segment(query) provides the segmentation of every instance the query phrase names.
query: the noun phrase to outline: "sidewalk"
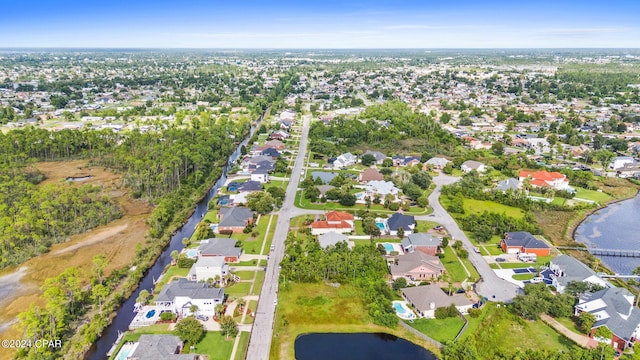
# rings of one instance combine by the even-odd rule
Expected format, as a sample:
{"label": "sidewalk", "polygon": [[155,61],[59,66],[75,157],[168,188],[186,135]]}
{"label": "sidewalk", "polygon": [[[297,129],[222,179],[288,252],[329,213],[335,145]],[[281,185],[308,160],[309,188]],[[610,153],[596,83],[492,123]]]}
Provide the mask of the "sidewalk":
{"label": "sidewalk", "polygon": [[598,343],[597,341],[584,335],[578,334],[570,330],[550,316],[546,314],[541,314],[540,316],[543,321],[552,327],[566,337],[570,339],[582,347],[587,348],[593,348],[597,347]]}

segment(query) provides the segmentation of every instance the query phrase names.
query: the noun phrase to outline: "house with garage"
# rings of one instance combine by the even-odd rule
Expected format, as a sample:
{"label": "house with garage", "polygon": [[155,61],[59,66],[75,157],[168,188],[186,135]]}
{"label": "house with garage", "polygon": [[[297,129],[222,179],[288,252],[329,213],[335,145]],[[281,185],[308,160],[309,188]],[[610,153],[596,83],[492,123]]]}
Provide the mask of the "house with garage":
{"label": "house with garage", "polygon": [[442,307],[448,307],[453,303],[461,314],[466,314],[473,304],[464,294],[454,294],[450,296],[443,291],[439,286],[435,284],[426,285],[401,289],[402,295],[407,302],[413,306],[418,316],[425,318],[435,318],[435,309]]}
{"label": "house with garage", "polygon": [[464,173],[468,173],[475,170],[476,172],[480,173],[484,173],[486,170],[486,165],[482,163],[477,161],[471,160],[467,160],[461,164],[461,169]]}
{"label": "house with garage", "polygon": [[229,265],[224,260],[224,256],[200,256],[190,269],[190,270],[186,278],[192,281],[204,282],[208,282],[210,279],[219,281],[222,280],[225,275],[229,274]]}
{"label": "house with garage", "polygon": [[267,169],[262,168],[258,168],[251,173],[250,177],[250,181],[252,181],[257,182],[262,184],[270,182],[269,181],[269,174]]}
{"label": "house with garage", "polygon": [[270,157],[274,160],[280,158],[281,154],[277,149],[269,147],[261,151],[260,154],[262,156],[266,156]]}
{"label": "house with garage", "polygon": [[578,303],[575,307],[575,315],[578,316],[582,312],[588,312],[594,315],[596,320],[591,329],[590,337],[597,337],[596,332],[599,327],[606,327],[612,334],[611,339],[600,339],[608,342],[617,350],[621,352],[630,347],[635,343],[640,335],[640,309],[634,306],[635,296],[627,290],[623,288],[612,287],[591,293],[587,292],[579,298]]}
{"label": "house with garage", "polygon": [[169,283],[164,286],[155,300],[156,306],[170,307],[172,311],[180,316],[188,316],[192,314],[191,309],[191,305],[197,305],[199,314],[211,316],[215,315],[215,306],[224,302],[225,295],[224,288],[218,288],[210,287],[206,282],[200,282],[192,281],[182,278]]}
{"label": "house with garage", "polygon": [[551,260],[549,266],[549,270],[553,272],[552,283],[558,293],[564,293],[568,284],[572,282],[585,282],[605,288],[610,287],[609,283],[598,276],[596,272],[580,261],[568,255],[564,254]]}
{"label": "house with garage", "polygon": [[222,257],[226,263],[233,263],[238,262],[242,252],[242,247],[236,247],[237,241],[236,239],[228,238],[211,238],[209,239],[205,239],[201,241],[197,249],[197,253],[198,257]]}
{"label": "house with garage", "polygon": [[369,150],[362,154],[362,156],[363,156],[368,154],[373,156],[375,159],[376,164],[381,165],[383,162],[387,157],[386,155],[378,151],[373,151]]}
{"label": "house with garage", "polygon": [[378,169],[374,168],[368,168],[360,173],[358,178],[361,183],[366,183],[372,181],[380,181],[384,180],[384,175],[379,172]]}
{"label": "house with garage", "polygon": [[411,166],[415,165],[420,164],[420,157],[414,156],[409,156],[397,155],[392,157],[393,166],[397,166],[402,167],[407,166]]}
{"label": "house with garage", "polygon": [[[237,184],[237,191],[242,192],[252,192],[261,191],[263,188],[262,184],[260,181],[251,180]],[[256,170],[257,171],[260,169]],[[268,175],[267,178],[268,180]]]}
{"label": "house with garage", "polygon": [[405,253],[411,253],[415,251],[419,251],[425,254],[434,256],[437,255],[440,246],[442,242],[442,238],[438,237],[435,237],[425,233],[412,233],[402,239],[401,245]]}
{"label": "house with garage", "polygon": [[387,219],[387,226],[389,230],[389,235],[397,236],[398,231],[401,227],[404,231],[404,235],[408,235],[412,233],[416,223],[414,216],[405,215],[400,213],[394,213],[391,217]]}
{"label": "house with garage", "polygon": [[519,172],[519,180],[521,184],[527,179],[532,187],[537,188],[552,188],[556,190],[573,191],[573,190],[569,185],[569,180],[565,175],[558,172],[549,172],[545,170],[535,171],[529,171],[523,170]]}
{"label": "house with garage", "polygon": [[377,194],[383,201],[387,195],[393,195],[393,202],[398,201],[398,193],[401,191],[390,181],[373,180],[368,182],[364,186],[365,192],[365,196],[368,196],[373,199]]}
{"label": "house with garage", "polygon": [[167,360],[196,360],[200,359],[200,355],[191,353],[187,354],[182,354],[184,345],[178,336],[167,334],[142,334],[134,344],[126,359],[137,360],[156,360],[160,359]]}
{"label": "house with garage", "polygon": [[349,167],[355,165],[357,161],[357,159],[353,154],[349,153],[345,153],[340,155],[334,160],[332,165],[335,169],[339,169],[345,167]]}
{"label": "house with garage", "polygon": [[426,161],[424,165],[423,170],[425,170],[429,167],[433,168],[434,169],[443,169],[447,164],[451,162],[451,161],[445,158],[441,157],[433,157]]}
{"label": "house with garage", "polygon": [[389,270],[393,280],[400,278],[404,278],[411,282],[418,282],[436,279],[444,273],[445,269],[439,257],[425,254],[421,252],[414,252],[398,256],[397,261],[389,265]]}
{"label": "house with garage", "polygon": [[222,234],[241,233],[245,227],[254,221],[254,213],[249,209],[245,207],[232,207],[228,208],[221,208],[218,213],[220,220],[217,228],[216,229],[216,233]]}
{"label": "house with garage", "polygon": [[325,220],[317,220],[311,223],[312,235],[319,235],[331,232],[340,233],[349,233],[353,231],[355,227],[354,224],[354,216],[348,213],[336,211],[332,211],[325,214]]}
{"label": "house with garage", "polygon": [[536,254],[536,256],[549,256],[551,249],[544,241],[537,239],[531,234],[528,232],[521,231],[519,232],[509,232],[505,233],[504,238],[500,241],[500,246],[505,253],[514,254],[524,253],[531,254]]}
{"label": "house with garage", "polygon": [[499,191],[506,192],[510,190],[512,191],[516,191],[520,189],[521,184],[519,180],[514,178],[507,178],[509,179],[499,180],[495,189],[495,190]]}

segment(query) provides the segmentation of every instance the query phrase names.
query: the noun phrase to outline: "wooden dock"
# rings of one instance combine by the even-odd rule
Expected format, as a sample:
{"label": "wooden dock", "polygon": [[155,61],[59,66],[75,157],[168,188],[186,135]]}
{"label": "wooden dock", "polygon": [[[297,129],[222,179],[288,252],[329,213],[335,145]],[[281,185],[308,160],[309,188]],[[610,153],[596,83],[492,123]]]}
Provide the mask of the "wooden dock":
{"label": "wooden dock", "polygon": [[640,250],[632,250],[610,249],[596,248],[578,247],[558,246],[557,249],[567,250],[571,250],[586,251],[593,255],[603,256],[622,257],[640,257]]}

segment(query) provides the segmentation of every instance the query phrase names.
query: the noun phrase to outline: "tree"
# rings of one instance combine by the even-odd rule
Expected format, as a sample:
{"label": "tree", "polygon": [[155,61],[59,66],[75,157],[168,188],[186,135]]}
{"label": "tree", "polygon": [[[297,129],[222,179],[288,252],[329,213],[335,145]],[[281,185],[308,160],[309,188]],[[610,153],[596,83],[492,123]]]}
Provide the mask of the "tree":
{"label": "tree", "polygon": [[608,150],[600,149],[601,150],[594,151],[594,156],[597,161],[599,161],[602,166],[603,170],[606,171],[611,161],[615,155],[614,153]]}
{"label": "tree", "polygon": [[203,324],[198,321],[195,317],[189,316],[181,320],[176,324],[174,332],[184,342],[194,346],[200,341],[204,335],[206,331]]}
{"label": "tree", "polygon": [[93,301],[98,303],[100,311],[102,311],[102,300],[108,296],[110,292],[110,289],[102,284],[101,285],[100,283],[93,286],[91,292],[91,297]]}
{"label": "tree", "polygon": [[431,183],[431,177],[429,173],[425,171],[421,171],[412,175],[411,178],[412,182],[417,185],[422,189],[424,190],[428,189]]}
{"label": "tree", "polygon": [[103,254],[98,254],[92,259],[94,270],[98,279],[98,283],[102,285],[103,279],[103,272],[105,267],[108,263],[108,261],[107,257]]}
{"label": "tree", "polygon": [[343,193],[342,193],[339,199],[339,201],[340,205],[345,206],[351,206],[355,205],[357,199],[355,195],[347,192]]}
{"label": "tree", "polygon": [[361,160],[362,165],[367,166],[367,167],[373,165],[376,161],[375,157],[371,154],[367,154],[369,153],[362,155]]}
{"label": "tree", "polygon": [[402,277],[400,277],[394,281],[393,285],[393,289],[395,290],[399,290],[403,288],[407,287],[407,282],[406,278]]}
{"label": "tree", "polygon": [[304,193],[305,198],[311,201],[312,202],[316,202],[318,198],[320,195],[320,191],[317,186],[312,186],[308,188],[307,188]]}
{"label": "tree", "polygon": [[212,238],[215,236],[210,226],[212,224],[207,220],[203,221],[202,221],[197,225],[193,236],[196,241]]}
{"label": "tree", "polygon": [[591,329],[596,320],[595,316],[588,312],[584,311],[579,314],[578,319],[578,325],[580,330],[587,334],[591,333]]}
{"label": "tree", "polygon": [[243,298],[239,298],[237,301],[237,305],[241,311],[243,310],[246,304],[246,300]]}
{"label": "tree", "polygon": [[148,290],[144,289],[140,291],[139,295],[136,300],[137,303],[142,304],[146,304],[150,297],[150,294]]}
{"label": "tree", "polygon": [[238,333],[238,327],[236,323],[233,318],[233,317],[224,315],[226,316],[221,317],[220,324],[221,331],[227,340],[230,337],[235,337]]}
{"label": "tree", "polygon": [[400,226],[397,231],[397,235],[400,239],[404,238],[405,231],[404,230],[402,226]]}
{"label": "tree", "polygon": [[247,205],[251,210],[263,215],[268,213],[272,211],[275,205],[275,199],[267,192],[262,191],[260,192],[255,192],[247,195]]}
{"label": "tree", "polygon": [[192,304],[189,308],[190,313],[194,315],[198,315],[197,314],[199,310],[199,309],[198,305]]}
{"label": "tree", "polygon": [[218,318],[220,318],[224,312],[225,309],[224,304],[217,304],[214,309],[215,313]]}
{"label": "tree", "polygon": [[382,166],[388,168],[393,166],[393,160],[389,158],[385,158],[382,163]]}
{"label": "tree", "polygon": [[500,142],[496,142],[492,144],[491,149],[494,155],[498,156],[502,156],[504,153],[504,144]]}

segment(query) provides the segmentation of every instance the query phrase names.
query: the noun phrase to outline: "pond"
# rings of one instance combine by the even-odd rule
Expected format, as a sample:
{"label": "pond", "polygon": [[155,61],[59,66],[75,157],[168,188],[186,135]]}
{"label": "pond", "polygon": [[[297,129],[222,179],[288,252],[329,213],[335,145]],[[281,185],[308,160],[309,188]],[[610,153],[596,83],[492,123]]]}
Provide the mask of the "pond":
{"label": "pond", "polygon": [[[575,234],[575,240],[585,244],[589,247],[605,249],[632,250],[636,250],[640,249],[640,242],[637,237],[640,232],[640,194],[635,198],[612,204],[589,215],[577,228]],[[632,257],[598,256],[606,266],[616,273],[624,274],[628,274],[640,265],[640,258]]]}
{"label": "pond", "polygon": [[295,360],[395,360],[400,359],[423,360],[433,360],[438,359],[433,353],[417,345],[393,335],[382,333],[312,333],[298,336],[295,342]]}

